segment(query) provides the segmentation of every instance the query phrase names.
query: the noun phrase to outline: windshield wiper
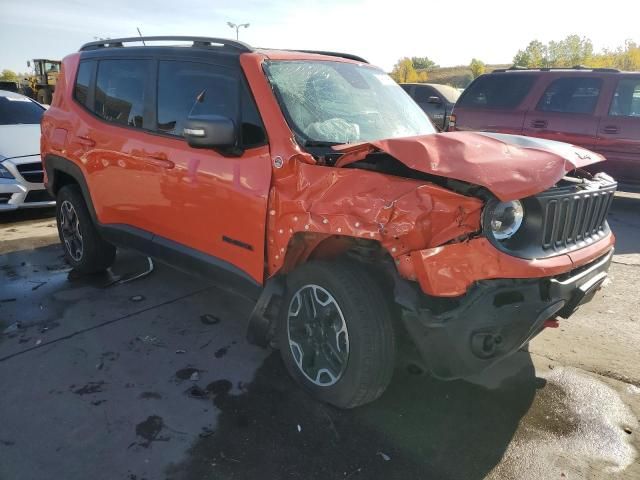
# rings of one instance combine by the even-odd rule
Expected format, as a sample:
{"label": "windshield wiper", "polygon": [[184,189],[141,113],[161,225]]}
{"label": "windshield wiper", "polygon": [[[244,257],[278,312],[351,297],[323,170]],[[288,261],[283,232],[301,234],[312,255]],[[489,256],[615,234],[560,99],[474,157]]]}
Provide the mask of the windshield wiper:
{"label": "windshield wiper", "polygon": [[342,145],[344,143],[338,142],[323,141],[315,140],[305,140],[303,144],[303,146],[308,147],[330,147],[338,145]]}

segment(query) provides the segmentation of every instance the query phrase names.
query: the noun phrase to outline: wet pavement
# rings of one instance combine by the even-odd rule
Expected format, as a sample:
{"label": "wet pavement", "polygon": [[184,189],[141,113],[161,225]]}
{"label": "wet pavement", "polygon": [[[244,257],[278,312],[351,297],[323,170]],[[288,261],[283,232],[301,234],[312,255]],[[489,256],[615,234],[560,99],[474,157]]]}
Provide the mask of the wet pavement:
{"label": "wet pavement", "polygon": [[[150,268],[147,259],[131,252],[119,252],[117,263],[109,274],[79,278],[64,265],[53,231],[46,232],[47,217],[0,227],[0,333],[0,468],[0,479],[274,479],[576,479],[640,478],[640,350],[640,300],[637,294],[640,279],[639,198],[615,200],[612,223],[619,240],[611,287],[559,329],[546,331],[525,350],[471,381],[440,382],[426,375],[414,350],[403,344],[391,387],[376,403],[346,412],[313,401],[290,380],[276,352],[248,345],[244,337],[247,317],[253,305],[252,293],[229,287],[227,282],[204,281],[159,264],[146,277],[125,281]],[[33,238],[20,236],[31,228],[40,230]]]}

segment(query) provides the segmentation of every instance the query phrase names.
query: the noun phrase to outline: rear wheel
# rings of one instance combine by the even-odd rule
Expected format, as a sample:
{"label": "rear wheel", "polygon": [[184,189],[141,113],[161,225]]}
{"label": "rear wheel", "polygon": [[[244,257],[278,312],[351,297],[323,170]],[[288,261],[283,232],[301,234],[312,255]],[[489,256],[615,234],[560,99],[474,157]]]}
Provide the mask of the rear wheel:
{"label": "rear wheel", "polygon": [[342,408],[351,408],[373,401],[383,393],[392,376],[395,358],[395,337],[390,315],[390,310],[383,291],[360,264],[346,262],[311,262],[300,267],[289,275],[278,331],[278,342],[284,363],[292,376],[318,399]]}
{"label": "rear wheel", "polygon": [[77,185],[66,185],[58,192],[56,200],[56,214],[59,237],[63,246],[66,261],[76,270],[82,273],[96,273],[107,269],[114,261],[116,251],[115,247],[104,240],[99,234],[93,222],[81,192]]}

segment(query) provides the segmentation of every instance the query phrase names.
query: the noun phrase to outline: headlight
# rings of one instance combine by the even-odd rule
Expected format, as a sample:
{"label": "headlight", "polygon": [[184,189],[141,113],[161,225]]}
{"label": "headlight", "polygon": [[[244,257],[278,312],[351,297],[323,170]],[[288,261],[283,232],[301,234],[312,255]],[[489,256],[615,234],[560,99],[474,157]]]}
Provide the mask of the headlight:
{"label": "headlight", "polygon": [[508,202],[500,202],[489,206],[488,216],[489,226],[495,239],[500,240],[504,240],[510,238],[518,231],[522,224],[524,215],[524,209],[520,201],[515,200]]}
{"label": "headlight", "polygon": [[0,162],[0,178],[13,179],[14,177]]}

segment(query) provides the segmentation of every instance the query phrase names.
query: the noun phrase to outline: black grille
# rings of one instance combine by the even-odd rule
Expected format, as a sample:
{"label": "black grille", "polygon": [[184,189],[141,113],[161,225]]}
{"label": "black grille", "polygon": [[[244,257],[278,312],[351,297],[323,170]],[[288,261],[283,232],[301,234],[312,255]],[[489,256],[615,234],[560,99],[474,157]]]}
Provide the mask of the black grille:
{"label": "black grille", "polygon": [[[564,180],[558,185],[536,195],[521,200],[524,210],[524,218],[520,229],[510,239],[498,240],[488,234],[488,239],[499,249],[517,257],[530,259],[550,257],[567,253],[582,248],[606,237],[610,232],[606,219],[614,198],[617,184],[611,179],[596,175],[593,180],[579,182]],[[491,204],[487,204],[483,218],[483,230],[491,232],[490,215],[492,211]]]}
{"label": "black grille", "polygon": [[11,198],[13,194],[11,193],[0,193],[0,204],[6,204]]}
{"label": "black grille", "polygon": [[597,190],[571,191],[564,189],[550,190],[538,196],[542,209],[542,249],[548,252],[578,248],[585,244],[599,239],[607,233],[606,218],[612,203],[616,187],[613,186]]}
{"label": "black grille", "polygon": [[33,190],[28,192],[26,196],[24,201],[25,203],[46,202],[54,200],[48,192],[47,190]]}
{"label": "black grille", "polygon": [[43,177],[43,168],[41,162],[34,162],[32,163],[21,164],[16,166],[21,175],[27,182],[36,183],[42,183],[44,178]]}

